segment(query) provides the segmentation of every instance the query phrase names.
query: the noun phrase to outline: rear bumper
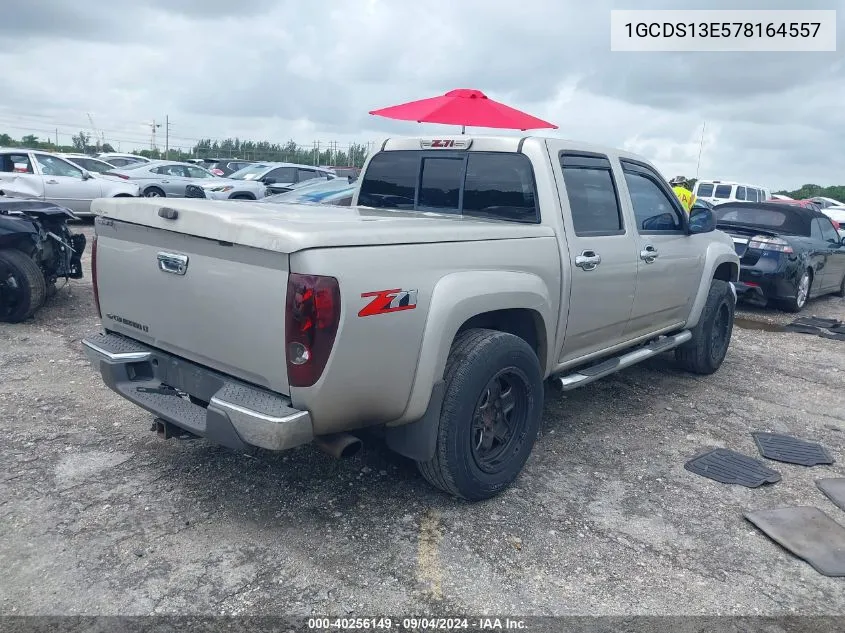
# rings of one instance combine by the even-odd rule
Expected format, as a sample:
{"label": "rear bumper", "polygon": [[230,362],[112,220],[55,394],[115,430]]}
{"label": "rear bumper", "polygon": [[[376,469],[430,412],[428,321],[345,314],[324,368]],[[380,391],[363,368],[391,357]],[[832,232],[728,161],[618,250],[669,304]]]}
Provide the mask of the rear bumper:
{"label": "rear bumper", "polygon": [[[105,333],[83,339],[84,352],[101,374],[106,385],[120,395],[158,417],[194,434],[231,448],[241,450],[251,446],[278,451],[304,444],[314,439],[310,413],[292,408],[289,397],[258,388],[120,335]],[[188,394],[209,404],[204,406],[190,402]]]}
{"label": "rear bumper", "polygon": [[762,301],[773,299],[788,299],[796,296],[796,282],[781,272],[775,273],[761,273],[750,267],[740,269],[740,279],[736,285],[737,293],[741,298]]}

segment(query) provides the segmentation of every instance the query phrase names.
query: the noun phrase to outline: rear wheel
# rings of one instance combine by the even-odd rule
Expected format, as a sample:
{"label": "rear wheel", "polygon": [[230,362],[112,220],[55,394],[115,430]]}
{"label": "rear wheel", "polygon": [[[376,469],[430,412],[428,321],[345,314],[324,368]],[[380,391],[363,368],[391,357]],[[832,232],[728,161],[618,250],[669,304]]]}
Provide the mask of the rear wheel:
{"label": "rear wheel", "polygon": [[699,374],[712,374],[720,367],[727,353],[731,338],[734,320],[735,304],[728,282],[713,279],[702,314],[698,323],[692,330],[692,339],[675,350],[676,362],[685,370]]}
{"label": "rear wheel", "polygon": [[166,197],[165,192],[161,189],[157,187],[149,187],[144,190],[143,197]]}
{"label": "rear wheel", "polygon": [[813,280],[812,270],[808,268],[803,273],[796,286],[796,293],[794,298],[788,299],[782,302],[783,309],[790,312],[797,313],[801,311],[805,306],[809,298]]}
{"label": "rear wheel", "polygon": [[419,471],[434,486],[457,497],[473,501],[487,499],[500,493],[514,481],[528,459],[540,427],[544,395],[541,371],[536,354],[524,340],[511,334],[485,329],[472,329],[459,334],[454,341],[445,370],[445,394],[440,417],[435,455],[430,461],[418,462]]}
{"label": "rear wheel", "polygon": [[44,303],[46,296],[46,283],[42,272],[36,263],[26,254],[17,249],[0,250],[0,321],[14,323],[26,320]]}

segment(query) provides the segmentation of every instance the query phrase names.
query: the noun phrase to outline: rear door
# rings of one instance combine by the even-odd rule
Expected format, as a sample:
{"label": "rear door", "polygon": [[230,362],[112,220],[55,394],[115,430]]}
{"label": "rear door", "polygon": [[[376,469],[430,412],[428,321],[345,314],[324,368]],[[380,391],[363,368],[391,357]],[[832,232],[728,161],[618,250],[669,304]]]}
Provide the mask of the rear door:
{"label": "rear door", "polygon": [[[637,268],[635,234],[624,222],[618,182],[620,173],[605,154],[570,151],[563,149],[555,157],[555,174],[560,186],[564,228],[570,257],[571,277],[567,323],[559,362],[566,362],[612,346],[622,341],[633,303]],[[561,146],[549,141],[551,150]]]}
{"label": "rear door", "polygon": [[11,152],[0,154],[0,191],[10,197],[36,198],[44,199],[44,185],[42,176],[36,171],[32,157],[28,152],[22,151],[20,152]]}
{"label": "rear door", "polygon": [[75,212],[85,214],[90,213],[91,201],[102,196],[102,182],[96,178],[83,179],[83,170],[76,166],[58,157],[39,153],[33,153],[37,165],[43,177],[45,196],[45,200],[68,208]]}
{"label": "rear door", "polygon": [[687,318],[691,304],[698,289],[704,264],[705,243],[712,238],[708,234],[687,235],[688,218],[677,197],[654,169],[644,163],[623,159],[621,163],[624,175],[624,188],[628,195],[625,202],[630,204],[631,215],[635,220],[637,267],[636,292],[632,311],[625,333],[630,338],[682,324]]}

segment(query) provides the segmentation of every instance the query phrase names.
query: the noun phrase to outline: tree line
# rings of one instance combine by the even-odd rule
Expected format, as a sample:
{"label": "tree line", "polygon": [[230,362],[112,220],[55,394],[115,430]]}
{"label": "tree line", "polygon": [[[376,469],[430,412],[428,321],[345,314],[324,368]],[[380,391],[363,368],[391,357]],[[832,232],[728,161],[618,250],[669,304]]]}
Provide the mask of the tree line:
{"label": "tree line", "polygon": [[[292,140],[282,144],[265,141],[242,140],[238,138],[229,138],[224,140],[205,139],[198,141],[189,151],[182,148],[171,148],[166,152],[159,148],[152,150],[135,150],[131,152],[148,158],[181,161],[192,158],[229,158],[260,161],[288,162],[301,164],[362,167],[368,151],[367,144],[354,143],[341,150],[337,144],[306,146],[300,145]],[[106,142],[93,141],[90,135],[82,131],[72,137],[72,145],[58,145],[49,138],[41,138],[32,134],[16,139],[5,133],[0,133],[0,147],[16,147],[45,150],[50,152],[95,154],[101,152],[115,152],[114,146]]]}

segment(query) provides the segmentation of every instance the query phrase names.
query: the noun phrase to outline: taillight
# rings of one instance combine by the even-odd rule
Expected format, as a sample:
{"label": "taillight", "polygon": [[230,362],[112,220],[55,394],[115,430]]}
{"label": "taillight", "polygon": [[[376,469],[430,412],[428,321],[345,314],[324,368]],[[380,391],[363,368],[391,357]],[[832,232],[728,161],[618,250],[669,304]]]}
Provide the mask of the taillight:
{"label": "taillight", "polygon": [[308,387],[317,382],[325,368],[335,340],[340,318],[340,294],[338,282],[334,277],[307,275],[291,273],[288,279],[285,327],[286,356],[289,384],[293,387]]}
{"label": "taillight", "polygon": [[841,224],[838,221],[831,219],[831,221],[834,227],[837,231],[841,228]]}
{"label": "taillight", "polygon": [[102,318],[98,289],[97,266],[97,258],[98,242],[96,233],[95,233],[92,240],[91,261],[92,281],[94,300],[97,313],[99,318]]}
{"label": "taillight", "polygon": [[223,176],[224,174],[224,172],[220,169],[219,169],[216,168],[211,170],[212,173],[218,176]]}
{"label": "taillight", "polygon": [[118,177],[125,180],[129,180],[129,176],[123,174],[111,172],[104,172],[103,176],[104,175]]}
{"label": "taillight", "polygon": [[788,242],[780,238],[758,235],[751,238],[748,243],[748,248],[769,251],[776,251],[790,254],[794,252]]}

